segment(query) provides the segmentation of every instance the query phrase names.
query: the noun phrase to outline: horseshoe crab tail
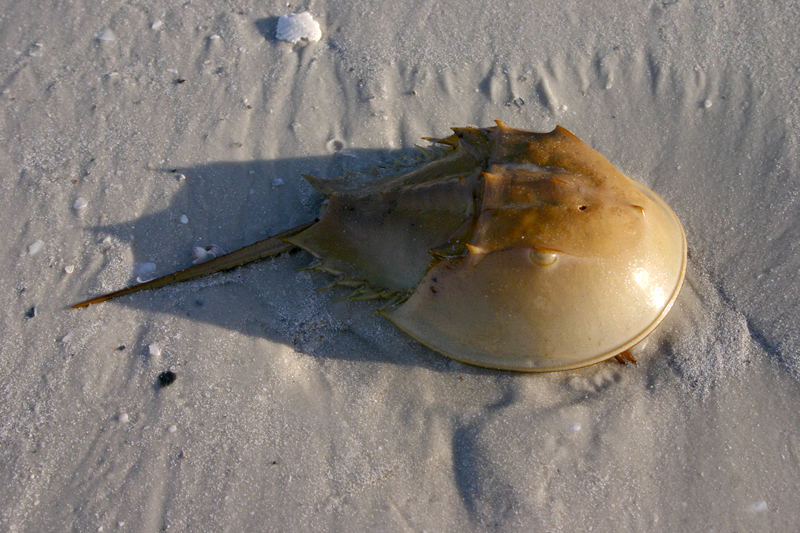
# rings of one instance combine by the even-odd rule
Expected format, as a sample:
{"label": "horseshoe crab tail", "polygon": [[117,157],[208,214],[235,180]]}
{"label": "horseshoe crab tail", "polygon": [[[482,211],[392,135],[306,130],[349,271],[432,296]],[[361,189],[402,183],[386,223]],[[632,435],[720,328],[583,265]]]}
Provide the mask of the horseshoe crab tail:
{"label": "horseshoe crab tail", "polygon": [[132,286],[70,306],[74,309],[87,306],[139,291],[154,289],[231,269],[252,262],[264,259],[296,248],[298,247],[284,240],[306,230],[315,224],[318,220],[314,220],[291,229],[227,254],[218,257],[211,260],[188,268],[147,282]]}

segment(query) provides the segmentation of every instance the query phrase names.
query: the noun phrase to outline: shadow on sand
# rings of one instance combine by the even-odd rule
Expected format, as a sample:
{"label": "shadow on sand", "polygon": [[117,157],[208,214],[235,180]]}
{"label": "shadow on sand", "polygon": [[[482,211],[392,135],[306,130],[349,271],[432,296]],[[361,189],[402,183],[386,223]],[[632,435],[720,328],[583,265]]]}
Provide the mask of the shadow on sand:
{"label": "shadow on sand", "polygon": [[[160,289],[123,296],[110,303],[102,303],[110,313],[116,304],[159,313],[168,313],[292,346],[299,351],[318,357],[421,366],[435,370],[471,373],[495,373],[452,361],[416,343],[381,317],[372,313],[380,304],[367,302],[331,302],[348,292],[340,287],[319,293],[315,291],[333,279],[322,272],[293,273],[314,259],[304,251],[294,251],[230,271]],[[301,175],[308,174],[328,178],[341,176],[344,170],[356,171],[389,162],[401,155],[416,155],[414,151],[352,150],[331,155],[270,161],[220,162],[184,168],[167,168],[158,170],[159,179],[181,183],[167,208],[125,223],[94,227],[98,242],[110,235],[130,248],[136,266],[152,261],[159,266],[153,276],[160,276],[191,266],[191,247],[217,244],[227,251],[232,251],[313,219],[317,216],[323,199]],[[97,290],[87,285],[80,296],[97,296]],[[107,255],[94,273],[110,266]],[[136,284],[136,275],[132,273],[128,285]],[[183,215],[188,217],[189,223],[180,223]]]}

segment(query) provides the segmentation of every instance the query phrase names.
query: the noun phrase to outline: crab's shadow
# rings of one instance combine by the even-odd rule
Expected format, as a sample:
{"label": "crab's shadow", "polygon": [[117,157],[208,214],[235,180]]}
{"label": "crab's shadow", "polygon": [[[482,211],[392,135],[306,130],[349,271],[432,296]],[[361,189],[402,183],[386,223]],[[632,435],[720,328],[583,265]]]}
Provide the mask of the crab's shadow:
{"label": "crab's shadow", "polygon": [[[489,372],[449,360],[412,340],[374,312],[378,303],[343,301],[335,304],[332,300],[347,293],[343,289],[317,292],[318,288],[332,281],[332,277],[320,272],[294,272],[313,261],[307,252],[296,251],[222,273],[161,289],[132,294],[102,305],[122,305],[152,312],[177,315],[291,346],[299,351],[318,357],[422,366],[438,371]],[[132,253],[134,261],[129,284],[135,284],[137,269],[146,263],[156,263],[155,277],[191,266],[191,251],[194,246],[218,245],[227,251],[232,251],[308,221],[316,217],[323,199],[301,175],[308,174],[328,178],[341,176],[344,171],[358,171],[394,161],[398,156],[412,155],[414,151],[351,150],[332,155],[267,161],[235,162],[217,162],[195,166],[158,169],[156,179],[164,180],[165,189],[175,191],[166,208],[123,223],[93,227],[97,243],[108,242],[107,237]],[[105,251],[105,260],[97,265],[97,271],[110,267],[112,253]],[[97,291],[87,284],[84,295],[91,296]]]}

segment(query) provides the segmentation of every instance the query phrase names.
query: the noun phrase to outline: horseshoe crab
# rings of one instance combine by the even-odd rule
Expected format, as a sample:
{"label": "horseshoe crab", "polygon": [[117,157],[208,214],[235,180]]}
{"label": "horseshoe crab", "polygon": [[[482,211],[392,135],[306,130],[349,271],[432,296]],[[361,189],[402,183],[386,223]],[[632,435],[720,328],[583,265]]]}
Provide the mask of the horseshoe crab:
{"label": "horseshoe crab", "polygon": [[386,299],[380,313],[413,338],[450,358],[482,367],[531,372],[565,370],[593,364],[612,357],[635,361],[627,350],[653,332],[673,305],[685,277],[687,246],[682,226],[671,208],[650,189],[621,173],[606,159],[561,126],[546,134],[515,130],[498,121],[496,126],[453,128],[454,135],[432,140],[432,148],[422,148],[428,162],[354,186],[360,176],[328,180],[305,176],[326,197],[319,218],[268,239],[179,272],[72,306],[78,308],[136,291],[155,288],[234,267],[299,247],[318,259],[311,267],[337,276],[328,287],[345,286],[353,291],[342,299]]}

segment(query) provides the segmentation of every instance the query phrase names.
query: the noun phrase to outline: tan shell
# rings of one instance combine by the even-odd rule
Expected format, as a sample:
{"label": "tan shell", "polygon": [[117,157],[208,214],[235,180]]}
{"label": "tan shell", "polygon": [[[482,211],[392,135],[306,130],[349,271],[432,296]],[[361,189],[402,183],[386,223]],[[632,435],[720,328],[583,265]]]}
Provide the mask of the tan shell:
{"label": "tan shell", "polygon": [[685,275],[687,251],[683,229],[673,211],[650,189],[619,172],[611,163],[561,126],[548,133],[521,132],[499,122],[492,128],[455,128],[452,137],[434,140],[438,147],[426,165],[353,188],[351,180],[308,179],[327,198],[318,221],[283,233],[257,253],[245,249],[178,273],[162,284],[236,266],[230,256],[240,253],[237,264],[286,250],[275,244],[284,241],[309,251],[320,260],[314,267],[338,276],[333,284],[354,288],[348,299],[388,298],[382,314],[413,338],[455,360],[491,368],[537,372],[569,369],[593,364],[621,353],[639,342],[657,327],[675,301]]}

